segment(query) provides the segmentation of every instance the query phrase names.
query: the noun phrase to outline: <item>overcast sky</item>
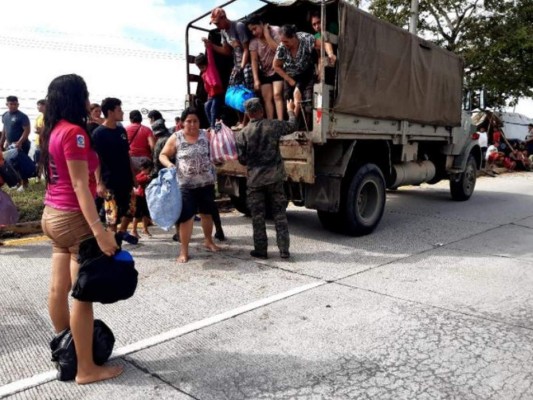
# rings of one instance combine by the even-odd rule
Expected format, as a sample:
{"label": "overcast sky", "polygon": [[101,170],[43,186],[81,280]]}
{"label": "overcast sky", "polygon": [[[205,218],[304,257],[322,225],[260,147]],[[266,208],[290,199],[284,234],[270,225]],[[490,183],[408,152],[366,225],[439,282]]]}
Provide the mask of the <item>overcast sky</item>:
{"label": "overcast sky", "polygon": [[[183,107],[185,95],[185,28],[187,23],[224,2],[215,0],[93,0],[86,2],[67,0],[13,0],[2,3],[2,21],[0,25],[0,52],[1,56],[0,91],[0,111],[5,110],[3,98],[11,94],[19,96],[22,111],[35,115],[35,102],[45,96],[48,84],[56,76],[67,73],[76,73],[84,77],[88,85],[92,101],[99,102],[106,96],[122,98],[126,110],[137,108],[168,110],[167,120]],[[240,0],[226,8],[229,18],[239,18],[264,5],[259,0]],[[201,35],[192,35],[191,44],[196,52],[202,50]],[[520,106],[515,110],[533,117],[533,104],[529,102],[529,107]],[[198,23],[208,28],[208,17]]]}
{"label": "overcast sky", "polygon": [[[0,111],[5,110],[3,98],[11,94],[19,96],[22,111],[34,114],[35,102],[45,96],[47,87],[51,80],[61,74],[76,73],[84,77],[88,85],[92,101],[99,102],[106,96],[118,97],[123,100],[125,109],[142,108],[154,108],[174,110],[182,109],[185,97],[185,29],[188,22],[222,3],[214,0],[93,0],[86,2],[67,0],[17,0],[3,3],[0,27],[0,52],[1,56],[0,91]],[[255,0],[240,0],[237,7],[233,5],[227,8],[229,16],[241,17],[263,4]],[[203,47],[200,35],[193,36],[190,44],[200,51]],[[199,24],[208,27],[209,18],[204,18]]]}

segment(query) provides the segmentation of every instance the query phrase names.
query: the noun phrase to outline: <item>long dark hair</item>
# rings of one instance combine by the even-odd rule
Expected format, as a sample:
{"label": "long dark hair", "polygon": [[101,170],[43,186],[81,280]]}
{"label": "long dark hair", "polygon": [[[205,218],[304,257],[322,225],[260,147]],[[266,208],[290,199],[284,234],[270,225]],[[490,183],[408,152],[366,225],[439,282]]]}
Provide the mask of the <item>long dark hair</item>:
{"label": "long dark hair", "polygon": [[41,139],[41,161],[44,171],[47,184],[50,183],[49,168],[50,157],[49,146],[51,132],[60,120],[65,120],[87,131],[88,110],[87,109],[89,95],[85,81],[81,76],[74,74],[70,74],[57,77],[49,85],[46,98],[47,104],[44,116],[44,127]]}

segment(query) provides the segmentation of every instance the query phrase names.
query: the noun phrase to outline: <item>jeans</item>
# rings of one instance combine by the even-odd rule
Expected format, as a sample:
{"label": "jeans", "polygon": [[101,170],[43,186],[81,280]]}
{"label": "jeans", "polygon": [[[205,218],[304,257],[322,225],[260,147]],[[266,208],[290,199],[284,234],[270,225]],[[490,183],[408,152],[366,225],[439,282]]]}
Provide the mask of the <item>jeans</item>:
{"label": "jeans", "polygon": [[210,127],[214,129],[217,118],[219,117],[222,106],[224,100],[222,95],[218,95],[209,98],[205,104],[205,112],[209,121]]}

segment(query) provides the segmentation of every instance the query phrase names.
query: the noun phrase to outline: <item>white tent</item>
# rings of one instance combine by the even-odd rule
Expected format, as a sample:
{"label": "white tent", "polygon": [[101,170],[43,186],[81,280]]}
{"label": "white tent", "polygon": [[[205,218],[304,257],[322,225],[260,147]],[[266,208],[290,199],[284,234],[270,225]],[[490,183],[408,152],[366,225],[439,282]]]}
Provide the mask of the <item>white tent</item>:
{"label": "white tent", "polygon": [[524,140],[528,132],[528,124],[533,124],[533,119],[521,114],[517,113],[503,112],[498,114],[499,117],[504,124],[503,129],[505,134],[508,139],[515,139]]}
{"label": "white tent", "polygon": [[472,123],[478,126],[484,123],[487,117],[487,113],[496,117],[496,126],[503,126],[503,131],[507,139],[513,139],[524,140],[528,132],[528,124],[533,124],[533,118],[530,118],[522,114],[510,112],[494,112],[494,113],[479,111],[475,110],[472,116]]}

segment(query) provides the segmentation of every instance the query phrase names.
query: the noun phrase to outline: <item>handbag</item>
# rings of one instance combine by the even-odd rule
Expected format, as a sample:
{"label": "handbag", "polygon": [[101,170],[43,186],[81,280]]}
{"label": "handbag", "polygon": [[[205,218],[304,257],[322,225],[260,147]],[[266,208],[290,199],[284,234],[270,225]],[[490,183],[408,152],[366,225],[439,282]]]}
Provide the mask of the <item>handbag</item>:
{"label": "handbag", "polygon": [[236,85],[234,86],[230,86],[227,90],[225,96],[225,104],[243,113],[245,112],[244,103],[249,99],[256,96],[252,90],[248,89],[243,85]]}
{"label": "handbag", "polygon": [[210,46],[206,49],[207,55],[207,59],[208,61],[206,70],[202,77],[207,90],[208,94],[212,96],[224,93],[224,87],[218,71],[214,57],[213,50]]}
{"label": "handbag", "polygon": [[215,164],[219,164],[231,160],[237,160],[238,158],[235,139],[234,132],[222,122],[218,122],[215,126],[215,129],[211,136],[210,147],[210,155],[211,161]]}
{"label": "handbag", "polygon": [[[58,371],[57,378],[61,381],[69,381],[75,378],[77,371],[77,360],[74,342],[70,329],[69,328],[62,331],[54,337],[50,343],[50,347],[52,354],[51,361],[55,363]],[[102,320],[94,319],[93,346],[93,361],[98,365],[103,365],[111,356],[115,341],[115,338],[110,328]]]}
{"label": "handbag", "polygon": [[[80,243],[78,259],[80,266],[77,279],[71,295],[79,301],[98,302],[105,304],[113,303],[120,300],[125,300],[133,295],[137,286],[138,274],[134,267],[134,260],[130,253],[121,249],[114,256],[107,256],[100,250],[95,237],[90,237]],[[117,243],[122,243],[122,235],[116,234]]]}
{"label": "handbag", "polygon": [[182,199],[175,168],[162,168],[159,172],[157,177],[152,180],[145,190],[145,195],[150,215],[153,221],[164,230],[170,229],[178,220],[180,216],[182,208]]}

